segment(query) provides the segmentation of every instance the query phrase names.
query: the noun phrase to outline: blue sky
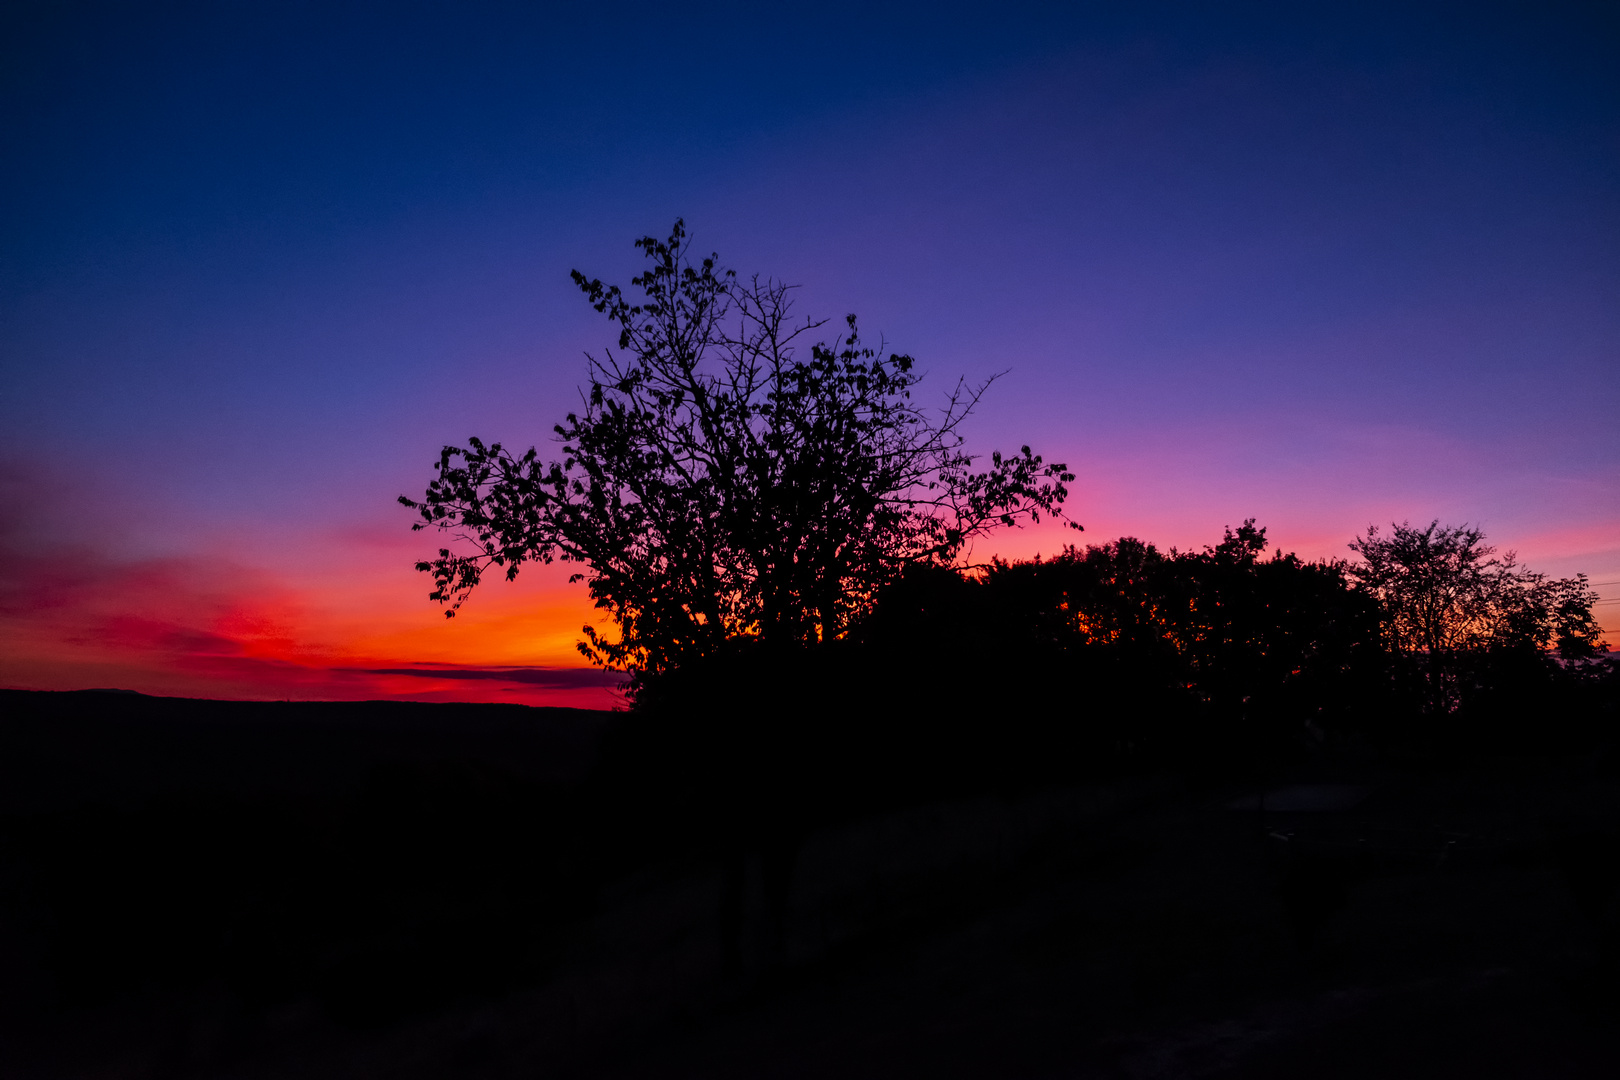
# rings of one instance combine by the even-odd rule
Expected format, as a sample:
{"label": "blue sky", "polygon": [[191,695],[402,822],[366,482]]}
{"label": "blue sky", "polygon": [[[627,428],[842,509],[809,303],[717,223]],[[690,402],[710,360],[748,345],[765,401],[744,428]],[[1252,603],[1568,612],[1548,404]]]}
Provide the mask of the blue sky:
{"label": "blue sky", "polygon": [[[1193,547],[1253,515],[1286,547],[1329,556],[1373,520],[1471,521],[1542,569],[1620,579],[1620,140],[1614,24],[1603,6],[915,5],[645,7],[39,4],[8,11],[0,88],[0,439],[14,568],[3,618],[17,639],[56,639],[57,680],[173,668],[174,656],[121,651],[107,603],[61,600],[44,628],[36,586],[89,565],[117,580],[168,559],[180,584],[169,622],[190,633],[184,580],[218,581],[193,607],[269,626],[284,664],[471,662],[477,630],[445,630],[407,566],[418,546],[391,498],[422,489],[438,446],[470,435],[539,443],[567,407],[605,330],[567,281],[570,268],[621,280],[636,270],[630,240],[682,218],[728,265],[798,281],[806,313],[860,312],[865,328],[919,358],[936,386],[1005,371],[970,433],[982,450],[1028,442],[1080,473],[1073,513],[1097,540],[1122,533]],[[501,662],[559,664],[586,608],[557,582],[541,581],[484,607],[539,620]],[[1056,535],[1018,534],[1001,545],[1011,555],[1053,546]],[[72,667],[86,641],[128,669]],[[395,630],[356,646],[359,612]]]}

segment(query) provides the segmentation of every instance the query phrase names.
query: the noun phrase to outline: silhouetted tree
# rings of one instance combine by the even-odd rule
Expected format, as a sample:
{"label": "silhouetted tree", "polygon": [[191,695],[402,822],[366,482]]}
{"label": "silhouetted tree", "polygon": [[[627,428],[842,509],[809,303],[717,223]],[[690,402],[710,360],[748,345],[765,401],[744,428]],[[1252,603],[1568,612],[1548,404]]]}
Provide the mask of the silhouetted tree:
{"label": "silhouetted tree", "polygon": [[792,650],[839,638],[906,565],[952,563],[970,540],[992,528],[1060,514],[1072,474],[1025,448],[976,472],[959,430],[988,385],[957,384],[937,413],[912,402],[919,376],[911,357],[863,346],[852,314],[839,341],[806,344],[823,322],[793,319],[789,286],[767,279],[740,280],[709,256],[694,264],[679,220],[669,238],[636,240],[651,265],[632,280],[638,299],[575,271],[572,277],[592,304],[618,327],[618,349],[590,356],[583,408],[555,428],[563,460],[543,463],[536,449],[515,455],[498,443],[445,447],[423,500],[399,499],[421,513],[415,529],[434,527],[458,533],[465,545],[417,566],[435,577],[432,598],[457,609],[491,565],[511,577],[528,561],[577,563],[595,601],[619,626],[616,641],[586,626],[580,650],[594,662],[634,673],[632,686],[743,639]]}
{"label": "silhouetted tree", "polygon": [[1428,709],[1438,713],[1451,713],[1460,705],[1470,679],[1476,679],[1481,657],[1540,656],[1554,647],[1566,659],[1586,657],[1605,650],[1592,609],[1597,597],[1584,575],[1557,580],[1519,567],[1512,551],[1498,559],[1479,528],[1440,526],[1437,520],[1425,528],[1399,523],[1385,537],[1375,525],[1349,545],[1363,560],[1348,569],[1354,582],[1384,607],[1388,643],[1421,673]]}
{"label": "silhouetted tree", "polygon": [[1199,553],[1178,554],[1171,563],[1176,581],[1165,590],[1164,609],[1188,671],[1188,685],[1205,709],[1207,751],[1262,756],[1280,751],[1292,737],[1313,735],[1318,738],[1348,728],[1385,671],[1379,639],[1380,613],[1375,604],[1351,590],[1343,561],[1308,562],[1281,550],[1265,559],[1266,531],[1249,518],[1235,531],[1227,529],[1222,542]]}
{"label": "silhouetted tree", "polygon": [[1201,767],[1263,766],[1308,744],[1352,733],[1381,703],[1389,672],[1380,638],[1381,613],[1373,599],[1350,588],[1343,562],[1309,562],[1282,552],[1265,559],[1266,532],[1250,519],[1202,552],[1167,552],[1132,537],[1025,562],[994,561],[968,578],[944,570],[911,574],[881,595],[875,611],[854,633],[861,646],[911,675],[900,692],[928,721],[931,742],[953,736],[969,756],[966,767],[1024,782],[1168,755]]}
{"label": "silhouetted tree", "polygon": [[615,843],[695,842],[719,856],[725,869],[720,921],[725,967],[736,970],[740,951],[743,869],[750,852],[759,853],[778,945],[796,844],[809,818],[872,804],[871,791],[896,779],[872,769],[902,743],[859,692],[865,680],[842,678],[838,648],[885,588],[913,567],[950,567],[972,539],[994,528],[1061,515],[1071,473],[1024,448],[977,470],[960,431],[987,386],[957,383],[936,412],[912,401],[920,376],[911,357],[863,345],[853,314],[837,341],[812,341],[823,322],[793,318],[790,287],[758,276],[743,281],[708,257],[694,263],[679,220],[669,238],[635,241],[650,263],[631,283],[636,298],[575,271],[572,278],[592,305],[617,327],[618,347],[590,356],[583,406],[554,428],[562,458],[546,464],[534,447],[520,455],[478,439],[444,449],[424,498],[399,500],[421,515],[415,526],[457,533],[462,545],[417,566],[435,577],[432,598],[456,610],[492,565],[512,579],[527,561],[575,563],[595,602],[618,625],[616,638],[586,627],[580,651],[599,665],[629,670],[636,709],[602,774],[601,804],[624,824]]}

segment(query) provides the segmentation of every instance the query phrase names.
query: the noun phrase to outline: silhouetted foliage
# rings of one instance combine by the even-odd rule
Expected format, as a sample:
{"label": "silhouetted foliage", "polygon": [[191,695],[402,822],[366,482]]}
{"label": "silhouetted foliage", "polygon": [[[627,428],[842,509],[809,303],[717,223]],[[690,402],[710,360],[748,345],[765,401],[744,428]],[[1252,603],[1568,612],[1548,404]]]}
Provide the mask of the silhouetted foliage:
{"label": "silhouetted foliage", "polygon": [[[1609,666],[1560,667],[1547,650],[1577,664],[1601,651],[1585,578],[1553,580],[1494,557],[1478,530],[1403,525],[1356,539],[1357,564],[1267,552],[1266,532],[1250,518],[1202,551],[1164,551],[1132,537],[1026,561],[960,566],[967,542],[994,528],[1061,514],[1072,473],[1024,449],[977,472],[959,431],[987,386],[957,385],[936,414],[912,402],[920,377],[911,358],[863,345],[852,315],[840,340],[807,344],[822,322],[793,320],[789,287],[693,261],[680,222],[669,238],[637,240],[650,266],[632,280],[638,299],[575,271],[574,282],[618,330],[618,347],[590,357],[583,407],[555,428],[561,461],[478,441],[444,448],[425,498],[399,500],[464,543],[420,564],[452,615],[493,565],[512,579],[526,561],[569,561],[620,631],[614,640],[586,628],[581,651],[597,664],[629,670],[636,709],[610,740],[583,810],[603,877],[671,851],[702,852],[722,864],[719,928],[725,968],[738,969],[746,866],[758,855],[769,920],[779,945],[797,847],[809,830],[919,801],[1019,789],[1171,764],[1191,773],[1261,782],[1293,761],[1371,742],[1429,755],[1523,738],[1527,702],[1612,702]],[[1349,888],[1339,863],[1296,861],[1284,878],[1303,942]],[[1413,723],[1420,711],[1472,722],[1469,744],[1443,725]]]}
{"label": "silhouetted foliage", "polygon": [[1437,715],[1455,712],[1471,694],[1517,668],[1523,674],[1547,670],[1549,648],[1568,661],[1587,659],[1606,650],[1592,608],[1598,597],[1583,575],[1558,580],[1519,567],[1513,551],[1497,559],[1478,528],[1441,526],[1437,520],[1421,530],[1408,523],[1393,526],[1387,537],[1375,525],[1349,545],[1363,560],[1349,567],[1350,578],[1384,607],[1387,643],[1421,682],[1426,708]]}
{"label": "silhouetted foliage", "polygon": [[838,640],[906,565],[951,563],[968,541],[992,528],[1060,514],[1072,474],[1025,448],[976,472],[959,430],[988,385],[957,384],[937,413],[912,402],[920,376],[911,357],[866,346],[851,315],[839,340],[808,344],[822,321],[794,319],[789,286],[765,278],[740,279],[711,256],[693,264],[684,227],[678,220],[669,238],[636,240],[651,265],[631,282],[641,295],[633,302],[616,286],[572,274],[589,301],[618,327],[618,349],[591,356],[583,407],[555,428],[563,459],[544,464],[535,448],[515,455],[498,443],[445,447],[424,499],[400,498],[429,526],[456,532],[468,546],[417,566],[435,577],[434,599],[458,608],[491,565],[513,578],[528,561],[577,563],[595,601],[619,626],[617,641],[586,628],[580,651],[595,662],[633,672],[632,693],[649,677],[720,652],[727,642],[751,638],[782,649]]}
{"label": "silhouetted foliage", "polygon": [[1301,742],[1319,745],[1349,734],[1386,694],[1388,666],[1380,638],[1380,612],[1372,599],[1351,589],[1342,563],[1308,563],[1291,554],[1263,558],[1265,532],[1249,521],[1204,552],[1165,552],[1134,538],[1064,551],[1054,558],[1012,563],[997,560],[974,577],[939,569],[909,573],[881,595],[873,614],[856,629],[853,640],[874,657],[873,666],[911,673],[892,693],[878,684],[871,696],[922,714],[935,733],[961,726],[974,734],[958,741],[982,777],[994,773],[1026,783],[1172,757],[1209,764],[1261,763],[1298,749]]}

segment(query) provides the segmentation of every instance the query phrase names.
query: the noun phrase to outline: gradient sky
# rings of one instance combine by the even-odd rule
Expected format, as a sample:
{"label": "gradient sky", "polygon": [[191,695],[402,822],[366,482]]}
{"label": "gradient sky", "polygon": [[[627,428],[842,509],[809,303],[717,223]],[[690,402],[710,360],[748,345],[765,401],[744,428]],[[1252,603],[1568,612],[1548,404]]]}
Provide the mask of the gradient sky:
{"label": "gradient sky", "polygon": [[[583,352],[612,338],[567,279],[571,268],[622,282],[638,269],[631,240],[684,216],[699,245],[735,268],[801,282],[801,312],[860,315],[867,330],[919,358],[934,389],[1004,371],[969,432],[975,450],[1030,444],[1080,474],[1070,509],[1094,543],[1127,533],[1184,549],[1218,541],[1223,526],[1256,516],[1283,549],[1334,557],[1371,522],[1472,522],[1536,570],[1587,575],[1620,600],[1620,42],[1607,5],[881,5],[81,5],[9,4],[0,24],[0,565],[0,685],[256,698],[389,697],[607,705],[612,694],[572,649],[590,604],[554,570],[486,587],[447,622],[410,565],[434,546],[393,498],[423,490],[440,446],[475,434],[524,446],[545,440],[584,380]],[[1064,536],[1039,531],[1001,534],[978,554],[1053,551]]]}

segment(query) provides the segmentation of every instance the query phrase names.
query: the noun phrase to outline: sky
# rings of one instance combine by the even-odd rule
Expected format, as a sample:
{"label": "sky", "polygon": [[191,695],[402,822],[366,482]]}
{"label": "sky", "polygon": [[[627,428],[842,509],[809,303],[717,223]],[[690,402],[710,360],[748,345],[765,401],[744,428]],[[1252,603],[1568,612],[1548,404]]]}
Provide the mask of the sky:
{"label": "sky", "polygon": [[[1078,474],[1068,509],[1091,543],[1131,534],[1167,547],[1200,548],[1252,516],[1280,549],[1333,559],[1374,522],[1470,523],[1533,569],[1598,581],[1608,641],[1620,647],[1620,132],[1620,35],[1605,5],[752,4],[697,5],[13,4],[0,17],[0,684],[259,699],[399,698],[612,706],[613,682],[574,651],[581,625],[604,620],[555,567],[487,584],[449,621],[412,565],[437,547],[395,498],[422,493],[441,446],[474,436],[543,447],[585,380],[585,353],[614,339],[569,280],[569,270],[624,283],[639,267],[632,240],[684,219],[697,245],[736,269],[798,283],[800,313],[860,319],[929,374],[924,391],[1001,373],[967,431],[975,452],[1029,445]],[[1046,528],[995,535],[975,552],[1025,558],[1076,538]]]}

